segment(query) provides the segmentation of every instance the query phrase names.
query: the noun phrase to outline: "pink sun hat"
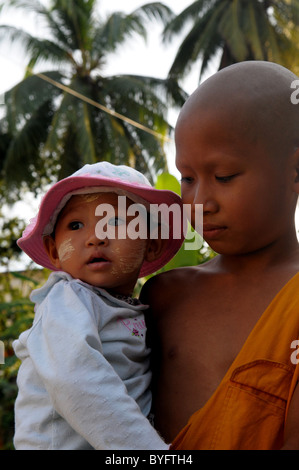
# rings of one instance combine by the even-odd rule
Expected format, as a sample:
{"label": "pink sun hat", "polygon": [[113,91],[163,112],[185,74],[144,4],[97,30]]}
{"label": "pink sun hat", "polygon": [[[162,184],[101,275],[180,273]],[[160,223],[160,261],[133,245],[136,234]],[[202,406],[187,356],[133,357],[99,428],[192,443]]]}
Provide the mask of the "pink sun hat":
{"label": "pink sun hat", "polygon": [[[114,165],[108,162],[100,162],[86,165],[70,176],[59,181],[51,187],[42,199],[37,216],[32,219],[17,242],[18,246],[36,263],[55,272],[57,268],[50,262],[43,243],[43,237],[52,233],[59,214],[72,195],[108,191],[129,197],[134,202],[145,205],[147,210],[151,209],[151,204],[157,206],[161,216],[161,223],[167,225],[168,231],[168,241],[160,257],[152,262],[144,261],[138,277],[144,277],[157,271],[169,262],[177,252],[184,241],[187,225],[187,221],[184,215],[181,198],[174,192],[167,190],[158,190],[152,187],[147,178],[135,169],[122,165]],[[177,212],[169,209],[174,205],[181,210]]]}

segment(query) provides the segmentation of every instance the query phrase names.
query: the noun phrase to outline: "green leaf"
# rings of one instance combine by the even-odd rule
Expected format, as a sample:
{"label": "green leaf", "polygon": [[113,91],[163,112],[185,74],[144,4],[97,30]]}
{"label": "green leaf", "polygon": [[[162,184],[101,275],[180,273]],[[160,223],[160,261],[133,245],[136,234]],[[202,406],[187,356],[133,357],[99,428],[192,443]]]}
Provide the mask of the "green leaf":
{"label": "green leaf", "polygon": [[181,189],[179,181],[174,176],[169,173],[165,172],[162,173],[157,176],[157,181],[155,185],[156,189],[165,189],[170,190],[174,192],[180,196],[181,194]]}

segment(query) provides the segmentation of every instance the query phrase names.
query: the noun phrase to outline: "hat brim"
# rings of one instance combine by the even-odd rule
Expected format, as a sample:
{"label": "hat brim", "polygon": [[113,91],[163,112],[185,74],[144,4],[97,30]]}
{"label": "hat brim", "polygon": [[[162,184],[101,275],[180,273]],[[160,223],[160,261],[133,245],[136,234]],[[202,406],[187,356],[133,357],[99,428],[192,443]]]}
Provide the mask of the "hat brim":
{"label": "hat brim", "polygon": [[145,200],[150,204],[155,204],[161,207],[166,205],[168,208],[174,204],[178,204],[181,209],[179,218],[174,216],[170,210],[167,222],[169,229],[169,238],[166,247],[159,258],[152,262],[144,261],[138,277],[143,277],[154,273],[163,267],[170,261],[180,248],[184,240],[187,227],[187,221],[183,213],[181,198],[173,192],[168,190],[158,190],[149,186],[142,184],[127,182],[117,178],[110,178],[102,176],[85,174],[81,176],[68,177],[56,183],[46,194],[42,200],[37,217],[32,220],[23,233],[22,237],[17,242],[18,246],[36,263],[55,272],[57,269],[50,261],[44,247],[43,239],[44,233],[44,229],[49,223],[52,215],[63,199],[68,193],[79,190],[83,188],[102,186],[121,188],[134,195]]}

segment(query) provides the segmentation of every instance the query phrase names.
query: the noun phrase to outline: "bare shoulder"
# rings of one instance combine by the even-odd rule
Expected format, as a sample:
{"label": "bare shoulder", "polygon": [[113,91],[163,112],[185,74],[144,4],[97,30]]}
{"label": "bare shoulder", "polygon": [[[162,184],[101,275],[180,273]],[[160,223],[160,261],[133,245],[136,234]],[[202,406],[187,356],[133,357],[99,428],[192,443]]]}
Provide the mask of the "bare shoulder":
{"label": "bare shoulder", "polygon": [[163,310],[171,308],[179,301],[181,302],[182,298],[187,296],[191,293],[198,290],[202,284],[202,280],[210,273],[209,261],[203,265],[177,268],[166,272],[161,273],[149,279],[143,286],[140,296],[141,301],[145,304],[149,304],[154,312],[163,308]]}
{"label": "bare shoulder", "polygon": [[172,291],[174,283],[180,282],[184,282],[186,276],[190,275],[192,268],[188,267],[184,268],[178,268],[165,272],[156,275],[150,278],[143,286],[141,294],[143,298],[147,298],[147,296],[154,294],[158,295],[162,290],[167,293]]}
{"label": "bare shoulder", "polygon": [[156,275],[152,277],[146,282],[142,288],[141,295],[141,300],[145,303],[154,297],[158,299],[163,292],[163,297],[173,295],[174,292],[177,291],[178,286],[181,286],[185,284],[187,278],[189,278],[196,269],[197,271],[197,267],[185,267],[181,268],[178,268],[165,272]]}

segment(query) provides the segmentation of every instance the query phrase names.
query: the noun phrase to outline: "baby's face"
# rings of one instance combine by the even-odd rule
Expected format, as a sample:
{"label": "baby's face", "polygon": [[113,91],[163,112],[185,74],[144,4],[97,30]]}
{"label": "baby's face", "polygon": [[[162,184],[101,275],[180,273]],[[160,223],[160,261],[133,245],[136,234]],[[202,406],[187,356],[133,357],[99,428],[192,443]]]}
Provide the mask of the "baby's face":
{"label": "baby's face", "polygon": [[[74,277],[95,286],[105,288],[121,294],[130,294],[133,290],[146,253],[148,243],[147,239],[131,239],[126,235],[126,228],[133,218],[119,210],[118,195],[113,193],[98,193],[87,195],[73,196],[62,211],[56,224],[55,239],[54,260],[56,267],[70,274]],[[109,208],[109,213],[99,210],[99,204],[107,204]],[[133,203],[127,199],[127,207]],[[146,231],[146,218],[144,222]]]}

